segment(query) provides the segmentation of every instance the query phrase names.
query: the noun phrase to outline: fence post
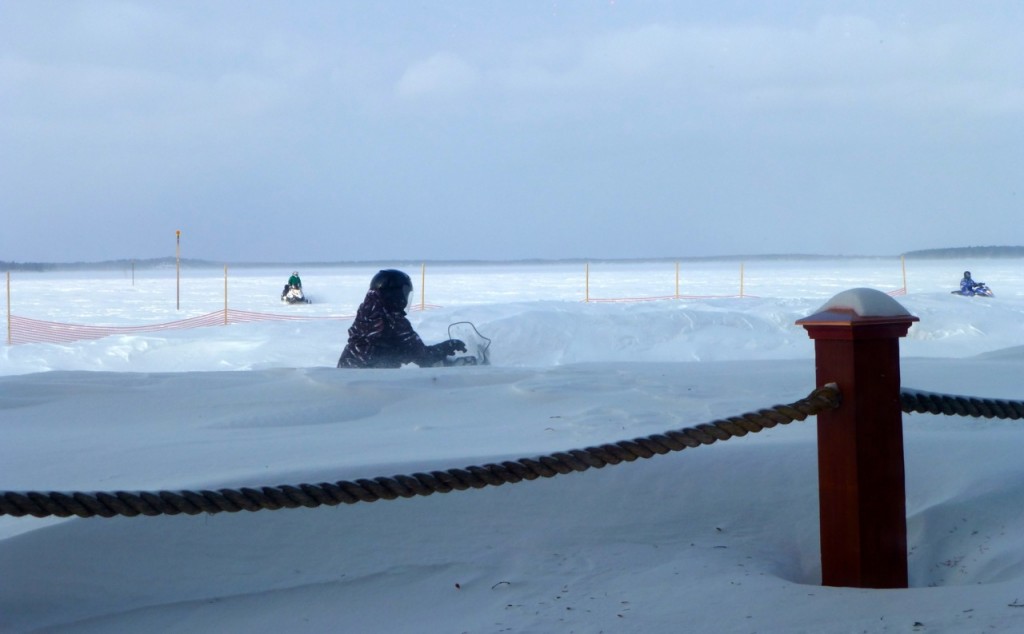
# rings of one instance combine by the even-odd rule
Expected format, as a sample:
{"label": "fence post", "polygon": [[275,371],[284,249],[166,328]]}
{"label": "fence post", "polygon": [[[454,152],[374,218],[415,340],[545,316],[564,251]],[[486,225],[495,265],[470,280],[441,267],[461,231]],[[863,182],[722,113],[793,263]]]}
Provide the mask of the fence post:
{"label": "fence post", "polygon": [[674,298],[679,300],[680,273],[680,266],[678,260],[675,264],[675,293]]}
{"label": "fence post", "polygon": [[837,382],[843,398],[840,407],[817,415],[822,585],[870,588],[904,588],[908,587],[905,489],[899,354],[899,339],[906,335],[912,323],[919,320],[888,295],[873,289],[860,288],[841,292],[826,303],[817,313],[797,321],[815,342],[816,385]]}
{"label": "fence post", "polygon": [[180,310],[180,236],[181,232],[180,230],[176,230],[176,310]]}
{"label": "fence post", "polygon": [[585,302],[589,304],[589,262],[585,262]]}

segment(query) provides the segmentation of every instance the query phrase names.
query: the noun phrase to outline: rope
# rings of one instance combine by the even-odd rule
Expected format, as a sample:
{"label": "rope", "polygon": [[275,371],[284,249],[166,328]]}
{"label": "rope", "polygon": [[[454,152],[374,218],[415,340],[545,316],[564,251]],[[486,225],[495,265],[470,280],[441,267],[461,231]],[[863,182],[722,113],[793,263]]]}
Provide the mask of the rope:
{"label": "rope", "polygon": [[1019,420],[1024,417],[1024,402],[939,394],[909,389],[905,389],[900,392],[901,409],[907,413],[924,413],[1005,419]]}
{"label": "rope", "polygon": [[330,483],[287,485],[272,487],[192,491],[122,492],[0,492],[0,515],[45,517],[146,516],[271,510],[389,500],[480,488],[543,478],[644,459],[757,432],[839,407],[840,394],[836,384],[827,384],[798,401],[661,434],[544,456],[441,471]]}

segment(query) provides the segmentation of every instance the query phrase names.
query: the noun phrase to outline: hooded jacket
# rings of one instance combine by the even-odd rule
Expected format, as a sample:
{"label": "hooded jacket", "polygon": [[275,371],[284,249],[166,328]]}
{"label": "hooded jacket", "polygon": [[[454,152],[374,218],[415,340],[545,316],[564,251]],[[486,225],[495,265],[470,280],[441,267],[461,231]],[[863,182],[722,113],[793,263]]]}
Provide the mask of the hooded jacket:
{"label": "hooded jacket", "polygon": [[403,308],[397,307],[400,302],[396,297],[390,297],[378,290],[370,290],[359,307],[354,321],[348,332],[349,338],[336,366],[340,368],[398,368],[408,362],[422,366],[432,365],[444,359],[444,353],[434,346],[426,346],[411,325]]}

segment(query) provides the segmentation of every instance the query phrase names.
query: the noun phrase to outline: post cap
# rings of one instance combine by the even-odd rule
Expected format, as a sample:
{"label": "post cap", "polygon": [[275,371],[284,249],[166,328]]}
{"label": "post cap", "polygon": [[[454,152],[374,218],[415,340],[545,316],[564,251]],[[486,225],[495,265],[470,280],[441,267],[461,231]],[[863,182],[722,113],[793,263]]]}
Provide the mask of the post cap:
{"label": "post cap", "polygon": [[902,305],[886,293],[870,288],[854,288],[837,294],[820,307],[814,314],[799,320],[795,324],[803,326],[838,325],[905,324],[908,329],[910,324],[920,320],[915,316],[911,315]]}

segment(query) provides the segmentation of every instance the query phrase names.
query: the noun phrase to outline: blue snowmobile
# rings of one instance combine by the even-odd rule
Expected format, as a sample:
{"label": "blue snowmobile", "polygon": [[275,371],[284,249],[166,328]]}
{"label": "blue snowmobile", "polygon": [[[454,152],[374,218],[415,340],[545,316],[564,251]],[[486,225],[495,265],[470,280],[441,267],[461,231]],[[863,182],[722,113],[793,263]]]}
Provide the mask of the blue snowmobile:
{"label": "blue snowmobile", "polygon": [[964,275],[960,283],[960,289],[952,291],[950,293],[964,296],[969,296],[994,297],[990,288],[983,282],[977,282],[972,279],[970,271],[964,271]]}

